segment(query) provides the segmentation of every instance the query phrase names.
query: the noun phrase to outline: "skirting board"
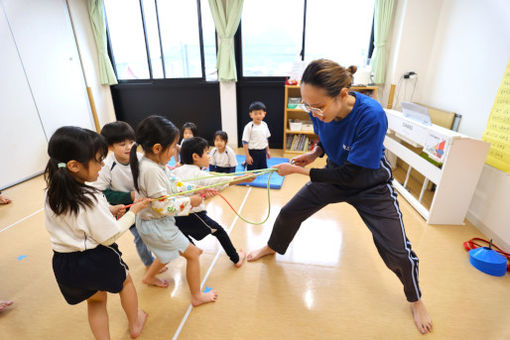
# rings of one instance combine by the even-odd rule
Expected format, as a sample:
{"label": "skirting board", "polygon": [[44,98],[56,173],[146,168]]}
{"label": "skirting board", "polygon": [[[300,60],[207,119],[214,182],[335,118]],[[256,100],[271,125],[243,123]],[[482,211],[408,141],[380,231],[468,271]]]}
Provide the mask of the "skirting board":
{"label": "skirting board", "polygon": [[506,252],[510,252],[510,244],[506,242],[497,235],[473,214],[468,210],[467,214],[466,215],[466,219],[470,221],[479,231],[485,235],[490,239],[492,238],[494,243]]}

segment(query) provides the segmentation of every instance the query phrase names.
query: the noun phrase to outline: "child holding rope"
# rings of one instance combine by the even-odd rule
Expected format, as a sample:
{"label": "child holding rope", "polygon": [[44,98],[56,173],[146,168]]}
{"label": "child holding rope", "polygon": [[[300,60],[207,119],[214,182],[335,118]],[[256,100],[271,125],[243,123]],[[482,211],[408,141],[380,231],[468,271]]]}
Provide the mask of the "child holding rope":
{"label": "child holding rope", "polygon": [[136,213],[148,206],[149,200],[136,201],[128,212],[116,222],[113,214],[120,215],[126,210],[123,205],[110,207],[102,192],[85,183],[97,180],[107,149],[107,145],[103,137],[91,130],[68,126],[59,128],[50,139],[48,146],[49,159],[45,172],[45,178],[47,185],[44,208],[46,219],[45,225],[50,235],[51,244],[54,252],[52,262],[54,274],[61,292],[67,302],[72,305],[87,300],[89,325],[96,339],[109,339],[109,333],[107,307],[107,292],[119,294],[122,306],[127,316],[130,334],[135,339],[141,332],[148,314],[139,308],[135,287],[115,241],[134,223]]}
{"label": "child holding rope", "polygon": [[[202,196],[197,194],[190,197],[170,197],[152,201],[151,206],[141,211],[136,221],[136,227],[145,244],[157,257],[147,271],[143,279],[144,283],[153,284],[163,287],[167,287],[169,283],[154,276],[168,263],[179,256],[183,256],[187,260],[186,276],[192,297],[191,302],[193,306],[216,301],[217,293],[213,290],[206,292],[200,292],[200,264],[199,260],[202,250],[194,246],[179,230],[175,224],[175,215],[188,215],[192,208],[199,206],[202,202]],[[171,157],[175,155],[177,142],[179,138],[179,131],[172,122],[160,116],[150,116],[139,123],[136,130],[136,142],[142,146],[144,154],[143,158],[139,161],[136,152],[136,146],[131,149],[130,163],[135,187],[140,196],[155,199],[195,188],[191,185],[183,185],[166,166]]]}
{"label": "child holding rope", "polygon": [[[214,188],[218,191],[221,191],[230,185],[242,182],[251,181],[244,179],[237,180],[232,176],[227,176],[211,177],[209,172],[200,170],[209,166],[208,144],[206,140],[200,137],[194,137],[184,140],[181,146],[180,158],[183,165],[175,169],[174,173],[183,180],[198,178],[198,180],[192,182],[197,185],[204,186],[225,182],[230,182]],[[241,267],[246,256],[246,254],[242,249],[236,250],[227,234],[221,225],[209,217],[204,204],[201,204],[197,207],[193,208],[188,216],[182,216],[176,217],[176,224],[180,231],[191,240],[190,236],[196,240],[200,240],[210,234],[216,237],[231,260],[237,268]],[[201,179],[201,177],[210,177]]]}

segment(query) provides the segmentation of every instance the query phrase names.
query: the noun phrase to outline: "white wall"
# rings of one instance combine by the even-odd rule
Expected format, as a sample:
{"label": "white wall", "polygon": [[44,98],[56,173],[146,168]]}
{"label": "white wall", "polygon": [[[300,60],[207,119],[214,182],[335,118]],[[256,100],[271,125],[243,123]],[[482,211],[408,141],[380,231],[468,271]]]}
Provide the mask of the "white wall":
{"label": "white wall", "polygon": [[48,158],[45,152],[47,145],[47,139],[32,94],[17,47],[1,3],[0,4],[0,76],[0,142],[2,146],[0,150],[1,167],[0,172],[0,189],[9,186],[38,174],[43,170]]}
{"label": "white wall", "polygon": [[47,136],[51,136],[56,129],[64,125],[75,125],[88,128],[93,128],[93,122],[86,92],[85,84],[79,61],[77,49],[66,6],[64,0],[1,0],[3,7],[14,37],[21,60],[37,106],[40,118]]}
{"label": "white wall", "polygon": [[[414,100],[436,107],[461,114],[460,132],[475,138],[480,138],[485,128],[495,96],[510,54],[510,1],[504,0],[481,1],[475,0],[436,0],[430,1],[408,0],[397,0],[394,24],[390,33],[387,81],[382,102],[385,106],[387,102],[388,90],[390,83],[397,84],[400,77],[404,72],[415,71],[419,76]],[[468,219],[489,237],[493,237],[497,243],[510,251],[510,209],[508,205],[510,198],[510,175],[489,166],[485,165],[468,213]]]}
{"label": "white wall", "polygon": [[0,52],[1,67],[0,78],[1,97],[0,104],[0,141],[3,146],[0,159],[4,160],[0,173],[0,187],[11,186],[43,171],[47,157],[47,140],[56,129],[64,125],[74,125],[93,129],[93,122],[76,44],[65,0],[0,0],[1,13],[3,22],[0,28],[1,41]]}
{"label": "white wall", "polygon": [[400,86],[395,93],[396,97],[398,92],[399,98],[394,97],[393,108],[396,109],[397,101],[410,100],[415,79],[401,79],[406,72],[413,71],[418,75],[413,101],[421,102],[423,98],[423,80],[427,73],[432,53],[432,49],[443,2],[443,0],[430,0],[426,1],[414,0],[396,0],[394,12],[394,21],[388,34],[387,65],[386,81],[379,99],[383,106],[387,106],[390,84],[398,85],[400,80]]}
{"label": "white wall", "polygon": [[[444,3],[438,26],[427,78],[424,84],[423,97],[427,104],[463,115],[459,132],[479,139],[485,129],[492,105],[510,55],[510,2],[506,0],[479,1],[475,0],[451,0]],[[489,166],[485,165],[467,216],[478,228],[510,251],[510,175]]]}
{"label": "white wall", "polygon": [[99,83],[99,71],[97,56],[97,51],[93,34],[89,19],[87,0],[67,0],[67,2],[73,25],[77,43],[81,58],[87,84],[92,90],[99,122],[101,127],[105,124],[116,120],[112,98],[109,86],[104,86]]}

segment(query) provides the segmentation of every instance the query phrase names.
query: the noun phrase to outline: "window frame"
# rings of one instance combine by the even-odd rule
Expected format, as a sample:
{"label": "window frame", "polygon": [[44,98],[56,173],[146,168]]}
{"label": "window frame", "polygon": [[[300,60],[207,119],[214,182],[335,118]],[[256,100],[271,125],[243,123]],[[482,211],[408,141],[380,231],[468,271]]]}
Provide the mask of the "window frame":
{"label": "window frame", "polygon": [[[235,36],[235,43],[236,57],[237,71],[238,79],[242,81],[254,81],[264,83],[262,82],[268,82],[285,80],[288,77],[284,76],[244,76],[243,68],[242,55],[242,18],[241,18],[239,26]],[[304,61],[306,53],[306,32],[307,4],[308,0],[304,0],[303,22],[302,43],[302,47],[300,52],[301,60]],[[374,17],[372,23],[371,34],[369,39],[369,43],[368,58],[371,58],[373,52],[374,46]],[[374,15],[375,17],[375,10]]]}
{"label": "window frame", "polygon": [[[167,84],[171,83],[186,84],[198,84],[202,85],[207,84],[213,84],[218,83],[218,80],[206,80],[204,43],[203,36],[202,15],[201,0],[196,0],[197,8],[198,22],[199,43],[201,67],[201,77],[192,77],[166,78],[166,72],[161,34],[160,23],[157,0],[153,0],[155,4],[157,26],[158,32],[158,38],[160,47],[161,59],[163,74],[163,78],[153,78],[152,63],[148,41],[143,4],[141,0],[139,0],[140,12],[144,37],[147,58],[147,62],[150,78],[142,79],[119,79],[109,31],[107,15],[105,10],[105,19],[107,42],[107,51],[110,58],[115,75],[119,84]],[[217,33],[215,29],[215,40],[216,56],[218,51]]]}
{"label": "window frame", "polygon": [[[161,83],[175,82],[189,84],[211,84],[218,83],[219,79],[206,81],[205,58],[203,32],[201,0],[196,0],[197,6],[199,43],[201,66],[201,77],[170,78],[166,78],[166,72],[162,42],[157,0],[153,0],[155,3],[158,37],[162,62],[163,78],[153,78],[152,63],[148,41],[143,5],[141,0],[139,0],[140,12],[142,22],[147,58],[148,69],[150,78],[144,79],[118,79],[118,74],[115,61],[115,57],[113,52],[106,13],[105,18],[107,42],[107,51],[111,61],[115,75],[119,84],[127,84],[132,83],[136,84]],[[236,61],[238,81],[254,81],[258,83],[281,81],[287,78],[284,76],[244,76],[242,54],[242,18],[234,37],[234,46]],[[308,0],[304,0],[303,23],[302,41],[300,54],[302,62],[305,58],[306,52],[306,34],[307,4]],[[372,56],[374,40],[374,17],[372,23],[371,34],[369,39],[368,62]],[[216,29],[215,31],[215,42],[216,56],[218,52],[218,39]]]}

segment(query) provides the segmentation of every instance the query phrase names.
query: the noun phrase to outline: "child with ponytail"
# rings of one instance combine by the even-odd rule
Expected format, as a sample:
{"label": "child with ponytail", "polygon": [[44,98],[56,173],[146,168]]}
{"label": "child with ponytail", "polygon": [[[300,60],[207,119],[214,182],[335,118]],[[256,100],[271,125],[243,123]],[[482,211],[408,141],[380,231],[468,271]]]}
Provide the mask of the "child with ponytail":
{"label": "child with ponytail", "polygon": [[144,208],[136,219],[136,226],[139,234],[147,246],[154,254],[156,258],[145,274],[142,282],[167,288],[168,282],[155,277],[161,268],[171,261],[179,256],[183,256],[187,261],[186,276],[191,293],[191,301],[193,306],[216,301],[217,293],[213,290],[206,292],[200,292],[200,266],[199,257],[202,251],[191,243],[176,226],[174,216],[181,216],[188,215],[193,207],[199,206],[203,200],[202,196],[198,194],[187,197],[182,196],[174,197],[159,198],[195,188],[195,186],[182,184],[167,167],[170,158],[176,155],[176,147],[179,137],[179,131],[172,122],[161,116],[150,116],[139,123],[136,129],[136,143],[142,147],[144,155],[140,161],[136,155],[136,146],[131,149],[130,162],[135,188],[140,196],[153,199],[150,207]]}
{"label": "child with ponytail", "polygon": [[47,187],[44,206],[46,225],[54,252],[52,261],[55,277],[61,292],[67,302],[72,305],[87,300],[89,325],[96,339],[109,339],[108,315],[106,306],[107,292],[119,293],[122,306],[128,319],[129,329],[132,338],[136,338],[141,332],[148,314],[138,308],[137,294],[134,285],[115,241],[134,223],[136,213],[148,206],[150,200],[144,199],[139,200],[117,221],[113,215],[121,216],[125,211],[125,207],[121,205],[110,207],[103,193],[85,183],[96,181],[108,148],[103,137],[92,131],[77,127],[66,126],[58,129],[50,139],[48,147],[49,160],[45,172]]}

